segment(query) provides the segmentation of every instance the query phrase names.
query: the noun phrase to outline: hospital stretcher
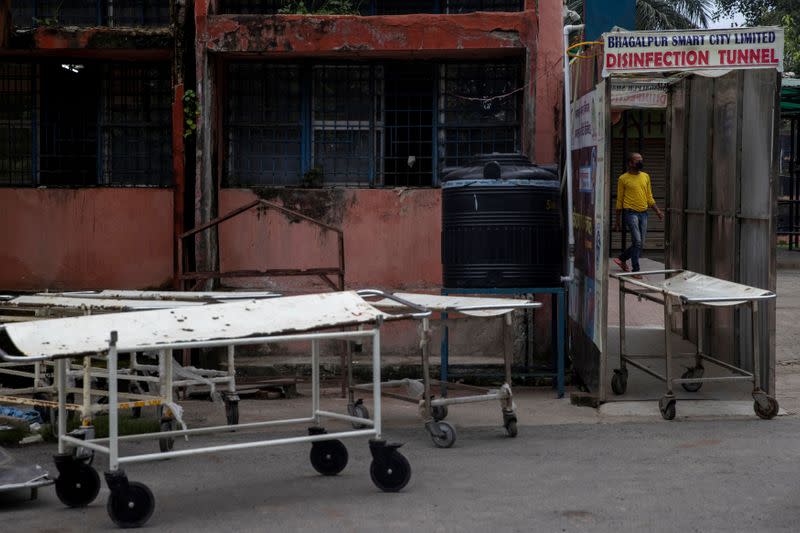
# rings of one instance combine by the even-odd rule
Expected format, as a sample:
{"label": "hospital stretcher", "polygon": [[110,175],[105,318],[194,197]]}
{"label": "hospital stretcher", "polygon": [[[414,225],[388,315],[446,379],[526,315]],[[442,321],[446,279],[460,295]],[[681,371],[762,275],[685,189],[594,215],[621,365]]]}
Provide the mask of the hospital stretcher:
{"label": "hospital stretcher", "polygon": [[[771,419],[778,414],[779,406],[777,400],[761,389],[760,329],[759,306],[777,296],[771,291],[744,285],[689,271],[673,269],[630,273],[615,273],[611,275],[619,280],[619,302],[620,368],[613,370],[612,389],[615,394],[620,395],[626,393],[629,365],[666,383],[666,392],[659,402],[659,409],[664,419],[671,420],[676,416],[676,400],[673,387],[680,384],[687,392],[696,392],[706,383],[733,382],[743,381],[753,383],[752,396],[754,400],[754,411],[760,418]],[[751,311],[752,328],[751,371],[713,357],[704,351],[704,314],[707,310],[722,307],[749,307]],[[665,330],[664,375],[639,361],[653,356],[650,354],[629,354],[626,347],[625,295],[629,295],[663,305]],[[679,377],[673,376],[672,363],[675,356],[672,344],[672,331],[673,317],[688,311],[695,311],[697,322],[697,339],[694,366],[689,368]],[[729,371],[732,375],[705,377],[704,361]]]}
{"label": "hospital stretcher", "polygon": [[[421,320],[420,335],[422,380],[396,380],[383,383],[383,396],[419,404],[420,415],[434,445],[441,448],[449,448],[455,443],[457,434],[454,425],[444,421],[448,414],[448,406],[489,401],[499,401],[504,427],[508,436],[513,437],[517,435],[517,416],[511,388],[512,377],[511,373],[512,355],[503,349],[505,382],[498,388],[490,389],[457,383],[446,383],[430,378],[430,346],[431,338],[430,319],[424,316]],[[510,317],[511,312],[518,309],[535,309],[541,307],[541,303],[519,299],[437,295],[406,293],[394,293],[395,299],[382,299],[372,302],[376,307],[387,310],[403,309],[403,304],[397,300],[409,302],[433,312],[483,318]],[[369,418],[369,411],[364,407],[363,400],[355,397],[356,392],[372,391],[372,383],[354,384],[352,373],[352,352],[350,352],[347,367],[349,411],[354,416]],[[370,291],[358,291],[363,297],[371,297]],[[404,387],[404,392],[395,392],[391,388]],[[438,389],[439,397],[433,397],[433,389]]]}
{"label": "hospital stretcher", "polygon": [[[109,456],[105,479],[110,491],[107,509],[112,520],[121,527],[138,527],[149,521],[155,506],[154,494],[145,484],[129,480],[124,467],[143,462],[271,446],[305,443],[311,444],[310,459],[313,468],[323,475],[336,475],[344,469],[348,460],[347,450],[339,439],[368,436],[372,458],[370,472],[373,483],[384,492],[400,491],[410,481],[411,469],[407,459],[397,450],[401,445],[384,441],[382,433],[381,388],[381,326],[384,320],[407,318],[426,319],[431,313],[411,302],[400,301],[408,312],[390,315],[371,305],[353,291],[258,300],[249,300],[205,306],[76,317],[14,323],[0,326],[0,358],[15,363],[54,362],[58,415],[58,451],[55,462],[59,474],[55,484],[58,498],[69,507],[85,507],[97,497],[101,478],[82,452],[88,450]],[[212,433],[229,434],[234,426],[228,425],[119,436],[119,410],[125,407],[118,390],[120,355],[152,350],[167,354],[176,349],[227,347],[232,358],[237,346],[306,341],[311,345],[312,388],[311,409],[308,417],[242,423],[236,426],[238,436],[244,431],[295,425],[307,425],[308,434],[284,438],[267,438],[187,449],[122,455],[119,444],[133,440],[159,439]],[[372,421],[323,409],[320,400],[320,345],[323,340],[371,340],[374,396]],[[67,434],[66,429],[67,370],[70,358],[100,356],[107,362],[109,438],[94,438],[89,427],[83,435]],[[359,423],[360,429],[340,430],[329,433],[322,425],[323,419]],[[397,300],[393,295],[382,295]]]}

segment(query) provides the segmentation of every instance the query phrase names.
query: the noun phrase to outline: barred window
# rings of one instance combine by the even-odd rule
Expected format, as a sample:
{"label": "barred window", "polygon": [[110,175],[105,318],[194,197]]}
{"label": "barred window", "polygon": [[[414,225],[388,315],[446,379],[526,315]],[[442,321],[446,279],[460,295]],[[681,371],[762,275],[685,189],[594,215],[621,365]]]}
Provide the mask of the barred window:
{"label": "barred window", "polygon": [[229,187],[323,185],[428,187],[437,184],[439,167],[464,164],[476,154],[488,152],[516,152],[520,151],[521,65],[517,63],[396,62],[361,64],[296,64],[233,62],[226,66],[224,129],[224,185]]}
{"label": "barred window", "polygon": [[302,128],[301,115],[301,71],[298,65],[280,65],[249,62],[228,64],[227,69],[226,104],[224,130],[227,154],[227,167],[223,182],[228,186],[284,185],[298,184],[302,176],[301,157]]}
{"label": "barred window", "polygon": [[169,0],[14,0],[12,10],[12,21],[17,28],[28,28],[38,25],[91,26],[116,26],[133,27],[168,26],[170,21]]}
{"label": "barred window", "polygon": [[442,66],[440,88],[440,153],[446,166],[456,166],[466,164],[474,155],[493,152],[510,153],[520,151],[521,101],[521,68],[517,63],[500,64],[447,64]]}
{"label": "barred window", "polygon": [[0,65],[0,185],[23,186],[168,186],[172,183],[170,71],[167,64],[149,64],[65,63],[45,61],[38,63],[7,63]]}
{"label": "barred window", "polygon": [[[480,11],[520,11],[524,9],[524,0],[353,0],[352,7],[363,15],[388,15],[438,13],[459,14]],[[288,0],[220,0],[219,12],[227,14],[278,14],[284,7],[297,4]],[[305,9],[311,12],[325,8],[326,0],[304,0]]]}

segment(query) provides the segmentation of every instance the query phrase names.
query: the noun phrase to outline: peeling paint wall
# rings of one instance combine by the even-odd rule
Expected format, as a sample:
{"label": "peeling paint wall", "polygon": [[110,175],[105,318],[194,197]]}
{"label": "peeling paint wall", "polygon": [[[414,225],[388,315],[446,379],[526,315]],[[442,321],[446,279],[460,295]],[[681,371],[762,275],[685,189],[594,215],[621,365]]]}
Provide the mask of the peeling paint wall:
{"label": "peeling paint wall", "polygon": [[0,286],[1,290],[99,289],[104,288],[137,289],[163,287],[171,283],[173,250],[172,227],[172,191],[167,189],[15,189],[0,189],[0,266]]}

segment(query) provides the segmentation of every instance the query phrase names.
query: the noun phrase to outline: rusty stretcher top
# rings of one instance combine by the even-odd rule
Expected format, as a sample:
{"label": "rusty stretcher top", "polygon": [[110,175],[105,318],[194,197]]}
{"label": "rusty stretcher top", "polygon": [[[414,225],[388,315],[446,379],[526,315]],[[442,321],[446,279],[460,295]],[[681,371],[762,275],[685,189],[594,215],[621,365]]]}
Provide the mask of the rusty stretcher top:
{"label": "rusty stretcher top", "polygon": [[423,316],[431,313],[418,307],[405,314],[386,314],[367,302],[355,292],[337,292],[255,300],[249,300],[201,306],[64,318],[0,325],[0,347],[9,355],[54,358],[102,353],[108,350],[111,331],[116,331],[118,336],[117,349],[121,352],[147,350],[184,343],[197,343],[305,333],[323,329],[377,323],[382,320]]}
{"label": "rusty stretcher top", "polygon": [[[461,296],[449,296],[398,292],[393,295],[400,299],[408,301],[435,312],[455,312],[474,317],[488,317],[504,315],[516,309],[532,309],[539,308],[543,305],[536,301],[507,298],[496,298]],[[396,300],[384,299],[373,303],[376,307],[387,310],[400,309],[404,305]]]}
{"label": "rusty stretcher top", "polygon": [[[672,269],[668,270],[647,271],[624,273],[613,273],[612,276],[622,280],[626,283],[645,289],[645,292],[659,292],[680,299],[682,303],[716,306],[736,306],[750,301],[771,299],[776,297],[774,292],[721,279],[687,270]],[[648,276],[641,279],[632,278],[635,275],[647,276],[662,275],[666,277],[654,279]]]}

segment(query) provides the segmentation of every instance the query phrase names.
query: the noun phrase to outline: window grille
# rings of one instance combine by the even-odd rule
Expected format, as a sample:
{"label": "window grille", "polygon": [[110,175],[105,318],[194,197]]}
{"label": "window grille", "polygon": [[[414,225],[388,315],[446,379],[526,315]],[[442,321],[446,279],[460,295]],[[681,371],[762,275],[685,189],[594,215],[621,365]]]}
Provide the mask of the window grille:
{"label": "window grille", "polygon": [[440,64],[420,61],[360,64],[290,64],[234,61],[226,66],[225,113],[223,118],[225,187],[350,185],[355,186],[435,186],[440,167],[465,164],[476,154],[488,152],[516,152],[520,151],[521,65],[517,63]]}
{"label": "window grille", "polygon": [[[459,14],[480,11],[520,11],[524,9],[524,0],[353,0],[353,6],[363,15],[389,15],[439,13]],[[280,12],[281,8],[288,4],[288,0],[221,0],[219,9],[219,13],[232,14],[276,14]],[[320,8],[324,4],[324,0],[305,0],[306,8],[310,11]]]}
{"label": "window grille", "polygon": [[166,186],[172,183],[170,70],[167,64],[62,63],[58,61],[44,61],[37,63],[3,63],[0,67],[0,185],[23,186]]}
{"label": "window grille", "polygon": [[170,11],[169,0],[14,0],[12,10],[12,21],[17,28],[29,28],[37,25],[52,24],[67,26],[118,26],[133,27],[168,26],[170,21]]}
{"label": "window grille", "polygon": [[224,182],[226,186],[258,186],[298,184],[303,174],[301,153],[302,137],[301,106],[301,71],[298,65],[282,65],[248,62],[227,64],[226,106],[224,132],[227,150],[227,164]]}
{"label": "window grille", "polygon": [[521,70],[518,64],[474,64],[447,64],[442,66],[439,120],[440,153],[443,157],[445,166],[457,166],[466,164],[474,155],[494,152],[511,153],[520,151],[520,114],[522,98],[521,85]]}

